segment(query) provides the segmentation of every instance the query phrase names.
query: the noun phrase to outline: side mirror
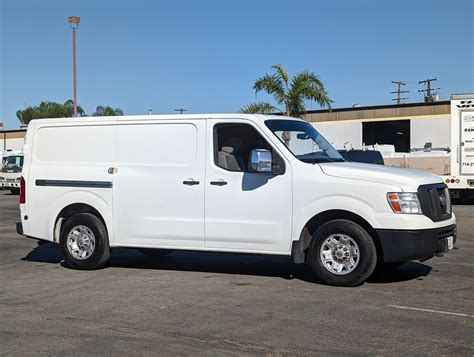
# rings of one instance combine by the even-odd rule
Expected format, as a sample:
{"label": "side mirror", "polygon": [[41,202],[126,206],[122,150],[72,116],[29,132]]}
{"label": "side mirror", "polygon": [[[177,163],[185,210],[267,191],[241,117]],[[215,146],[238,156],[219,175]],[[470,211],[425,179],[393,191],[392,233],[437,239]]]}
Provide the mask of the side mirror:
{"label": "side mirror", "polygon": [[249,167],[249,172],[268,173],[272,173],[272,154],[270,151],[263,149],[253,149],[250,154]]}

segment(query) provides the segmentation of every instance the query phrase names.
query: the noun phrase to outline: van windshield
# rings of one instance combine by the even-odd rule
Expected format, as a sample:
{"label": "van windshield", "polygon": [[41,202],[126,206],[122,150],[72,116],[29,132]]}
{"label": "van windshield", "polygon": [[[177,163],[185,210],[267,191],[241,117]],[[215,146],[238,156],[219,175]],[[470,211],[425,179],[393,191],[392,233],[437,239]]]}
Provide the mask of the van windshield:
{"label": "van windshield", "polygon": [[2,172],[6,173],[9,172],[21,172],[23,164],[23,156],[19,155],[17,156],[12,156],[4,157],[2,161]]}
{"label": "van windshield", "polygon": [[287,147],[299,160],[308,163],[341,162],[346,161],[339,153],[312,125],[306,122],[293,120],[266,120],[265,124]]}

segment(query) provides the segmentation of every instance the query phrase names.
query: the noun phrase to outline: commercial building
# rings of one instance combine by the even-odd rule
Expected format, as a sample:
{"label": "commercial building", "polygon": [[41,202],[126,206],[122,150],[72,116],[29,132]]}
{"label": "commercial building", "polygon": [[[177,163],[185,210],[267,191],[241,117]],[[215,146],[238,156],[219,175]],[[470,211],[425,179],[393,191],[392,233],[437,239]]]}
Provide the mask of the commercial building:
{"label": "commercial building", "polygon": [[307,112],[305,119],[310,122],[337,148],[360,148],[364,146],[379,144],[394,145],[396,152],[408,152],[414,149],[424,148],[429,142],[432,148],[450,148],[450,101],[439,101],[437,102],[401,104],[397,105],[387,105],[344,108],[330,110],[316,110]]}

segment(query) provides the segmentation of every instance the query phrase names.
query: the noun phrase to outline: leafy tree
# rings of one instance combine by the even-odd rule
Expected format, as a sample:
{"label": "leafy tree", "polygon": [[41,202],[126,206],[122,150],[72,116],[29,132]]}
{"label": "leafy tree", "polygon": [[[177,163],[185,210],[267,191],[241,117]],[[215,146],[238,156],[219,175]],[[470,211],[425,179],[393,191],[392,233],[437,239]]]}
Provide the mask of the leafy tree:
{"label": "leafy tree", "polygon": [[[271,74],[267,74],[256,80],[253,88],[257,94],[260,91],[264,91],[271,95],[279,105],[283,107],[284,114],[288,116],[301,117],[306,111],[304,104],[305,100],[313,101],[317,103],[322,107],[326,107],[331,108],[332,101],[328,96],[328,94],[323,84],[317,75],[306,70],[299,72],[290,79],[287,72],[286,73],[281,65],[271,66],[275,73]],[[272,104],[264,103],[256,103],[245,106],[243,109],[250,107],[255,108],[267,108]]]}
{"label": "leafy tree", "polygon": [[[73,117],[74,113],[74,104],[73,100],[68,100],[62,104],[54,102],[47,101],[43,101],[37,106],[30,106],[22,110],[18,110],[16,113],[17,118],[19,119],[21,123],[27,125],[32,119],[52,118]],[[77,106],[77,114],[80,116],[85,116],[84,108]]]}
{"label": "leafy tree", "polygon": [[252,103],[242,107],[240,111],[243,113],[250,114],[269,114],[277,111],[279,110],[272,105],[268,103],[264,102],[259,102],[257,103]]}
{"label": "leafy tree", "polygon": [[108,106],[97,106],[95,112],[91,115],[94,116],[120,116],[124,115],[124,114],[123,110],[119,108],[115,108]]}

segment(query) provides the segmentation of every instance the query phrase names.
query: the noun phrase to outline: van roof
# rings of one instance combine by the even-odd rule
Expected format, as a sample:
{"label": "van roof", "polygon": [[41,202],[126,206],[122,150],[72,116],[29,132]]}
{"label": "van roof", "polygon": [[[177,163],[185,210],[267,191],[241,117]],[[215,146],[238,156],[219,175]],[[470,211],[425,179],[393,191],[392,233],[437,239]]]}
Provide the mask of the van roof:
{"label": "van roof", "polygon": [[85,121],[92,122],[108,122],[116,120],[121,121],[138,120],[136,121],[149,120],[164,120],[187,119],[199,120],[212,119],[249,119],[262,122],[269,119],[279,120],[290,119],[303,121],[302,119],[277,115],[247,114],[238,113],[232,114],[227,113],[225,114],[173,114],[151,115],[134,115],[118,116],[96,117],[59,118],[41,119],[32,120],[43,124],[54,123],[84,123]]}

